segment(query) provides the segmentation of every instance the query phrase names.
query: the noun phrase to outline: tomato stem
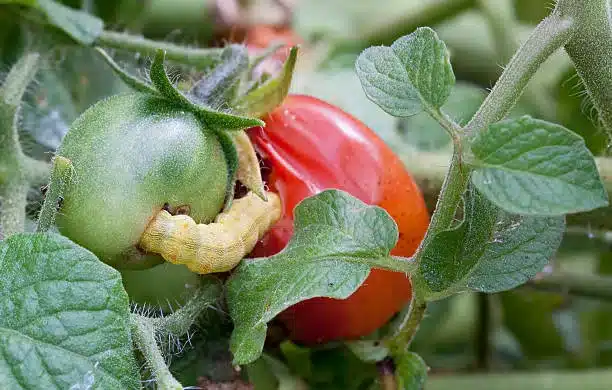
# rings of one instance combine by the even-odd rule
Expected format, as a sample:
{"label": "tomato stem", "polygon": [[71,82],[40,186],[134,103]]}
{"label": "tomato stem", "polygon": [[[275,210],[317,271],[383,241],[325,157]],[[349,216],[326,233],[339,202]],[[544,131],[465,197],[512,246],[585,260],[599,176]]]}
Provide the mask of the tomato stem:
{"label": "tomato stem", "polygon": [[452,137],[454,142],[458,139],[458,135],[463,131],[461,127],[457,124],[446,114],[439,109],[435,109],[427,108],[429,115],[433,117],[447,132]]}
{"label": "tomato stem", "polygon": [[[498,63],[507,63],[512,57],[520,45],[516,37],[516,28],[518,24],[512,2],[507,0],[478,0],[478,5],[486,21],[492,36],[498,61]],[[536,113],[544,119],[554,120],[556,111],[556,101],[552,99],[549,92],[539,83],[535,80],[528,83],[524,92],[524,97],[535,110]]]}
{"label": "tomato stem", "polygon": [[590,0],[578,1],[558,0],[555,10],[567,18],[572,18],[575,22],[574,32],[565,45],[565,49],[575,66],[598,113],[608,138],[609,148],[612,141],[612,73],[610,69],[612,58],[612,22],[610,18],[609,1],[603,0]]}
{"label": "tomato stem", "polygon": [[223,49],[219,48],[189,48],[175,44],[147,39],[141,36],[134,35],[109,31],[104,31],[100,35],[95,43],[97,45],[112,48],[126,50],[139,53],[147,56],[154,57],[159,49],[165,50],[167,59],[185,64],[203,68],[211,67],[220,62]]}
{"label": "tomato stem", "polygon": [[0,226],[5,237],[16,233],[23,232],[25,227],[25,209],[27,198],[27,193],[31,184],[38,184],[47,178],[49,168],[47,163],[33,159],[25,155],[21,146],[17,126],[21,101],[26,89],[37,73],[40,59],[39,53],[29,52],[23,55],[12,68],[0,89],[0,199],[2,199],[2,207],[0,211]]}
{"label": "tomato stem", "polygon": [[520,97],[528,82],[546,59],[569,40],[572,34],[574,23],[570,18],[565,17],[555,10],[537,26],[527,40],[513,56],[488,96],[465,128],[470,134],[486,129],[489,124],[502,120],[514,106]]}
{"label": "tomato stem", "polygon": [[169,337],[178,338],[186,335],[195,322],[202,313],[217,303],[222,293],[220,282],[215,278],[211,277],[207,277],[202,280],[200,288],[194,294],[180,309],[165,317],[153,318],[149,319],[154,329],[158,339],[168,339]]}
{"label": "tomato stem", "polygon": [[155,337],[155,330],[148,318],[137,314],[131,314],[130,317],[133,341],[142,353],[159,389],[178,390],[184,387],[173,377],[157,344]]}
{"label": "tomato stem", "polygon": [[389,349],[392,356],[402,355],[407,349],[414,337],[418,329],[420,323],[424,317],[427,308],[427,304],[425,301],[421,301],[418,296],[414,296],[411,302],[409,308],[401,322],[397,332],[385,341],[385,342]]}

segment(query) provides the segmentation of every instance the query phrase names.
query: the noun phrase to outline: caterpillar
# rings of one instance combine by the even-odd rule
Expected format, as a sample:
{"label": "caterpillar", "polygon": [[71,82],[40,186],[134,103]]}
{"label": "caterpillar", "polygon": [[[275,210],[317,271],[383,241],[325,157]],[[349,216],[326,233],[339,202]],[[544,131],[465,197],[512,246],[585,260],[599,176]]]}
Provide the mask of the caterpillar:
{"label": "caterpillar", "polygon": [[232,133],[233,141],[239,155],[238,169],[236,173],[236,179],[242,183],[246,187],[264,200],[266,199],[266,195],[262,178],[258,159],[254,148],[247,134],[243,131],[241,131]]}
{"label": "caterpillar", "polygon": [[281,211],[281,205],[280,198],[275,193],[266,192],[267,202],[250,190],[245,197],[235,200],[227,212],[220,213],[214,222],[209,224],[197,224],[189,215],[172,215],[164,209],[160,210],[148,225],[141,237],[139,245],[145,251],[159,254],[167,261],[177,264],[184,264],[192,271],[200,274],[204,274],[229,271],[237,265],[254,247],[259,239],[280,219]]}

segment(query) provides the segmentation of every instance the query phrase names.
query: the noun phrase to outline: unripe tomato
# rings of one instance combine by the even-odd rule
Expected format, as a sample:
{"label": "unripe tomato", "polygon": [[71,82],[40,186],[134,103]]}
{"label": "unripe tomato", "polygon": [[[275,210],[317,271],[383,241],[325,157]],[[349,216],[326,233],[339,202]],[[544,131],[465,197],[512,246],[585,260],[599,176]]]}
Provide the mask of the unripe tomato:
{"label": "unripe tomato", "polygon": [[[360,121],[336,107],[313,97],[290,94],[281,106],[264,118],[267,127],[250,129],[249,134],[264,162],[270,189],[279,193],[283,206],[283,217],[268,233],[253,251],[252,256],[270,256],[284,248],[292,235],[293,209],[303,199],[330,188],[344,190],[368,204],[377,205],[385,209],[397,223],[399,230],[399,241],[392,254],[402,256],[411,256],[421,241],[428,226],[429,216],[421,192],[399,159],[377,135]],[[308,344],[320,343],[340,339],[353,339],[371,333],[383,325],[411,299],[412,292],[409,277],[402,273],[373,269],[361,287],[346,300],[315,298],[296,304],[278,316],[288,329],[293,340]]]}
{"label": "unripe tomato", "polygon": [[[227,183],[227,163],[217,137],[200,123],[193,114],[177,108],[161,98],[139,93],[131,93],[110,97],[97,103],[82,114],[73,124],[57,153],[70,159],[74,167],[73,179],[64,194],[62,207],[57,219],[58,229],[72,240],[95,253],[102,261],[119,269],[143,269],[164,262],[160,256],[142,254],[136,246],[149,220],[167,203],[172,207],[183,206],[196,221],[211,221],[223,206]],[[167,283],[148,280],[145,271],[129,271],[143,276],[140,284],[163,291]],[[177,285],[194,284],[197,277],[182,266],[175,266],[182,275]],[[159,272],[151,272],[151,275],[164,276]]]}

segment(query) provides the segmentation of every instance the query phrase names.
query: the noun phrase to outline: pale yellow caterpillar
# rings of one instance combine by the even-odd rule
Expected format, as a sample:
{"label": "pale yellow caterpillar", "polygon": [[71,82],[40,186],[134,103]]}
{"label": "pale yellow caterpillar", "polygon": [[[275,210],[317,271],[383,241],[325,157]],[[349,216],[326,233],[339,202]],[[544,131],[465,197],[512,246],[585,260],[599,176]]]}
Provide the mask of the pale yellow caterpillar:
{"label": "pale yellow caterpillar", "polygon": [[261,198],[265,200],[266,199],[266,195],[260,169],[259,162],[252,144],[246,133],[242,131],[237,132],[233,132],[233,141],[239,157],[238,168],[236,175],[236,179],[242,183],[247,188],[252,191]]}
{"label": "pale yellow caterpillar", "polygon": [[214,223],[206,224],[198,224],[190,217],[186,215],[172,215],[165,210],[161,210],[148,225],[140,240],[140,247],[146,251],[160,254],[164,259],[172,263],[186,265],[191,271],[201,274],[229,271],[237,265],[254,247],[258,241],[281,216],[281,204],[278,195],[270,192],[266,192],[267,202],[262,199],[254,193],[250,191],[245,197],[235,200],[229,210],[218,215]]}

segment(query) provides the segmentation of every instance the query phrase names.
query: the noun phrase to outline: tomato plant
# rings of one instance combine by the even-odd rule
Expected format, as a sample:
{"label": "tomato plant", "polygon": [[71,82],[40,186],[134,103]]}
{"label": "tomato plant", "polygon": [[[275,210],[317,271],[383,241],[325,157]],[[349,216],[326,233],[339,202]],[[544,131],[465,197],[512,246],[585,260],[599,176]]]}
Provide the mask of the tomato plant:
{"label": "tomato plant", "polygon": [[[514,37],[518,27],[511,11],[500,14],[498,1],[433,0],[418,7],[381,7],[377,0],[354,2],[274,2],[286,16],[297,7],[289,29],[257,25],[240,44],[206,48],[152,40],[140,22],[129,26],[136,34],[110,31],[96,11],[116,26],[123,2],[113,1],[107,13],[89,2],[42,0],[0,2],[0,59],[7,70],[0,93],[0,388],[137,388],[144,383],[168,390],[196,383],[220,387],[362,389],[452,388],[459,380],[440,378],[437,370],[516,368],[565,367],[609,367],[610,278],[609,251],[611,159],[602,154],[612,142],[611,25],[608,0],[560,0],[529,36]],[[609,374],[595,369],[589,373],[475,375],[459,379],[466,387],[570,388],[611,382]],[[598,126],[571,129],[561,126],[555,89],[573,67],[598,115]],[[116,92],[93,81],[91,64],[74,58],[76,79],[61,76],[70,44],[96,59],[135,92],[102,99],[67,126],[88,104],[72,92],[91,88],[92,96],[109,96]],[[462,99],[455,82],[490,86],[507,60],[498,80],[470,120],[450,104]],[[316,57],[296,68],[298,49],[278,50],[270,45],[279,39],[290,45],[299,41],[293,31],[313,40]],[[295,68],[311,75],[302,79],[314,96],[324,83],[335,106],[309,96],[289,95],[305,87],[291,81]],[[246,25],[274,22],[253,13],[260,5],[233,1],[216,2],[230,13],[247,5]],[[403,162],[436,207],[430,219],[420,192]],[[448,142],[403,145],[418,133],[422,140],[448,136]],[[35,99],[23,98],[36,76],[40,76]],[[576,256],[573,239],[583,247],[597,256]],[[150,57],[155,57],[144,77],[133,75]],[[40,141],[58,139],[67,134],[58,151]],[[563,251],[582,271],[566,267]],[[178,72],[168,77],[166,58]],[[397,138],[398,124],[411,130]],[[398,311],[402,316],[381,328]],[[38,44],[24,46],[26,36]],[[436,23],[436,30],[417,25]],[[387,146],[370,129],[385,137]],[[271,191],[265,191],[262,172]]]}
{"label": "tomato plant", "polygon": [[[289,95],[283,104],[265,118],[266,128],[252,128],[249,133],[264,162],[264,172],[271,190],[279,193],[283,206],[283,217],[268,233],[251,255],[258,256],[270,256],[282,250],[293,235],[293,209],[302,200],[330,187],[344,190],[368,204],[377,205],[385,209],[398,225],[400,238],[392,254],[409,257],[413,254],[420,242],[428,225],[428,214],[421,192],[399,159],[377,135],[358,120],[338,108],[318,99],[302,95]],[[361,287],[347,300],[316,298],[298,303],[281,314],[280,319],[289,329],[293,339],[306,343],[319,343],[337,339],[352,339],[369,334],[381,326],[411,299],[411,288],[409,277],[401,273],[374,269]]]}

